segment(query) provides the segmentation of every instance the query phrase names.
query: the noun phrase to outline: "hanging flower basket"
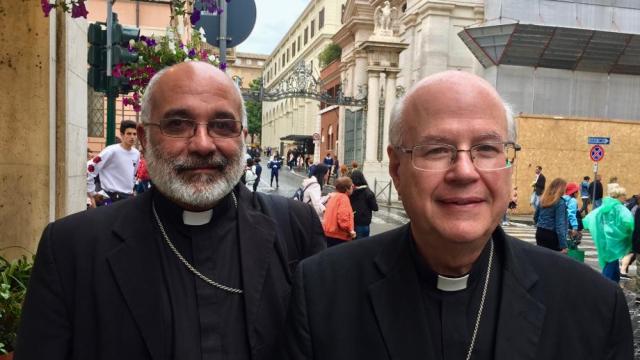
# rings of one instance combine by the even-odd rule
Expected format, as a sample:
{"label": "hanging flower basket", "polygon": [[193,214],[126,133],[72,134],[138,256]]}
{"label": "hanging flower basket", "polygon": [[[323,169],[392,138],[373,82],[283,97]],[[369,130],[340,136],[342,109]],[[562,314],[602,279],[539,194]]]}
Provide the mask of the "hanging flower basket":
{"label": "hanging flower basket", "polygon": [[42,9],[45,17],[48,17],[50,11],[56,8],[60,8],[63,12],[67,13],[71,13],[72,18],[76,18],[80,17],[87,18],[88,12],[85,5],[85,0],[40,0]]}
{"label": "hanging flower basket", "polygon": [[185,44],[181,41],[174,30],[170,30],[167,35],[158,38],[141,36],[139,41],[130,43],[129,51],[138,53],[138,61],[134,63],[116,65],[113,70],[113,76],[119,78],[124,77],[129,83],[132,88],[131,96],[125,96],[122,103],[126,106],[131,106],[135,112],[141,111],[140,102],[145,90],[153,76],[163,68],[182,62],[193,61],[203,61],[222,68],[226,65],[220,63],[218,57],[202,47],[204,40],[204,35],[202,31],[193,35],[191,41]]}

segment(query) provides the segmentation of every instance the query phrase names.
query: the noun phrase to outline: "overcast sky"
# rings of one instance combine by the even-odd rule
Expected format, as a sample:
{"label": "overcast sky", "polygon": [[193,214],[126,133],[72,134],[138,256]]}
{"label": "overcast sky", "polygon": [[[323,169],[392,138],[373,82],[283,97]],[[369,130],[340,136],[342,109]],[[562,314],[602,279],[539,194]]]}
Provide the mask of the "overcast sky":
{"label": "overcast sky", "polygon": [[237,51],[244,52],[269,55],[275,47],[285,34],[290,28],[309,2],[309,0],[256,0],[257,15],[255,27],[249,37],[241,44],[237,47]]}

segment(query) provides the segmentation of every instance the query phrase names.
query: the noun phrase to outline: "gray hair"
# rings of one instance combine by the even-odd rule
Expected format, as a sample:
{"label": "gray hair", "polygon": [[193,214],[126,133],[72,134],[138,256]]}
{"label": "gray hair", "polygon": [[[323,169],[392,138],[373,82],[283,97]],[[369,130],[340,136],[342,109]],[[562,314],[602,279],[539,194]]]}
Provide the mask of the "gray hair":
{"label": "gray hair", "polygon": [[[146,88],[141,101],[140,121],[144,123],[149,122],[150,118],[152,105],[151,101],[159,80],[172,66],[161,69],[161,70],[152,77]],[[241,105],[240,109],[243,127],[247,128],[248,124],[246,107],[241,90],[238,85],[229,78],[234,84],[234,89]]]}
{"label": "gray hair", "polygon": [[[411,94],[411,90],[408,93],[397,99],[392,109],[390,118],[389,131],[389,144],[392,146],[401,146],[403,142],[403,136],[405,131],[402,117],[407,97]],[[507,141],[517,143],[517,124],[514,118],[514,113],[511,105],[510,105],[500,97],[498,97],[504,108],[507,125],[508,137]]]}

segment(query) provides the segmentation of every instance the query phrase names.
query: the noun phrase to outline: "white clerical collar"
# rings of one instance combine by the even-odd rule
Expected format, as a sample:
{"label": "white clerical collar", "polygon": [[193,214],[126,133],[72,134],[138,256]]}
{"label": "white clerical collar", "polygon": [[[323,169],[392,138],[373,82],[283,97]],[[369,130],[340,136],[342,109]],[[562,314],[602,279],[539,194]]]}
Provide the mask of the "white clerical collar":
{"label": "white clerical collar", "polygon": [[469,274],[461,277],[454,278],[438,275],[437,282],[437,289],[448,292],[463,290],[467,288],[467,284],[469,276]]}
{"label": "white clerical collar", "polygon": [[210,209],[202,212],[193,212],[185,210],[183,212],[183,223],[186,225],[198,226],[206,224],[211,220],[213,211],[214,210]]}

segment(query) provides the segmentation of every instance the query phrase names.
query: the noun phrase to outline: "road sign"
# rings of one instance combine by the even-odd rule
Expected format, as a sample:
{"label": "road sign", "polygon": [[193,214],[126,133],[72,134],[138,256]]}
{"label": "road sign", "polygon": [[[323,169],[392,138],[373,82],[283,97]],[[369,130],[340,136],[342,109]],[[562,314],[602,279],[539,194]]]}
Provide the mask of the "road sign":
{"label": "road sign", "polygon": [[590,156],[593,161],[596,162],[601,161],[604,156],[605,152],[603,147],[599,145],[594,145],[590,150]]}
{"label": "road sign", "polygon": [[595,145],[593,144],[602,145],[609,145],[610,143],[610,138],[608,137],[588,137],[588,144]]}
{"label": "road sign", "polygon": [[[226,47],[231,48],[236,46],[246,40],[254,27],[256,19],[256,6],[254,0],[234,0],[227,3],[227,42]],[[220,16],[203,11],[200,19],[197,23],[193,25],[195,29],[204,28],[207,43],[219,48],[220,24]],[[201,1],[196,1],[195,6],[200,7]]]}
{"label": "road sign", "polygon": [[318,141],[320,140],[321,136],[319,133],[315,133],[311,136],[313,136],[313,140]]}

